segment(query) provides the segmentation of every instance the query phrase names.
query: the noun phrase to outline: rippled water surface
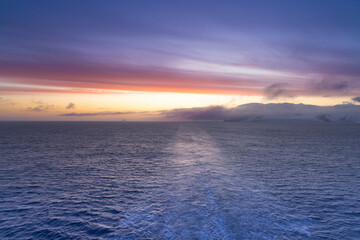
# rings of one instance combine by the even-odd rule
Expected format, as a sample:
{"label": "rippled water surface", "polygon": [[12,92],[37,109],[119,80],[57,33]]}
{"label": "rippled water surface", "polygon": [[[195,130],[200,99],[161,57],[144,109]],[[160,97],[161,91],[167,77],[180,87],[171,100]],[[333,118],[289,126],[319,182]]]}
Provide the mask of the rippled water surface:
{"label": "rippled water surface", "polygon": [[0,239],[7,239],[235,239],[360,239],[360,125],[312,124],[199,122],[198,123],[10,123],[2,122],[0,126]]}

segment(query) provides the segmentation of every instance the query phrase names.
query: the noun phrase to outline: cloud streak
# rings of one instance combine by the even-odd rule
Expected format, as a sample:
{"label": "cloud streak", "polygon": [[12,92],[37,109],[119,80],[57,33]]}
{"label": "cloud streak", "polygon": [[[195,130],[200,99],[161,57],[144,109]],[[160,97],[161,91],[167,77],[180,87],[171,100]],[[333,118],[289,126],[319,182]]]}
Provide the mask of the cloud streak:
{"label": "cloud streak", "polygon": [[102,116],[119,115],[136,114],[140,114],[145,113],[147,112],[134,112],[130,111],[126,112],[112,112],[109,111],[105,112],[101,112],[83,113],[78,113],[74,112],[70,113],[66,113],[58,115],[58,116],[67,117],[80,117],[97,116]]}
{"label": "cloud streak", "polygon": [[165,119],[172,119],[199,120],[222,120],[229,115],[229,110],[222,106],[208,106],[210,107],[189,108],[181,109],[177,109],[162,111],[161,114],[163,114]]}
{"label": "cloud streak", "polygon": [[247,78],[228,76],[224,76],[191,71],[184,71],[163,67],[154,68],[147,66],[139,66],[137,67],[124,65],[120,66],[111,66],[102,64],[88,64],[70,63],[62,64],[47,62],[46,64],[12,63],[0,61],[0,75],[10,77],[11,83],[28,84],[34,85],[34,87],[44,85],[52,87],[81,88],[87,88],[111,90],[159,91],[187,92],[204,93],[210,92],[215,93],[248,93],[252,94],[256,92],[252,87],[257,85],[256,79],[250,84]]}

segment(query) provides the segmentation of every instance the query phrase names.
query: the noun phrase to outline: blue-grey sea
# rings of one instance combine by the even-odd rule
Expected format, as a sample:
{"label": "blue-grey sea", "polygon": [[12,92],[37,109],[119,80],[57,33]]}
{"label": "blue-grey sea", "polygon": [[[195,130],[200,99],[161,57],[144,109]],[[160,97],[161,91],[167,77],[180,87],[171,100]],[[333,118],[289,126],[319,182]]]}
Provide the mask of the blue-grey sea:
{"label": "blue-grey sea", "polygon": [[272,123],[203,122],[0,122],[0,239],[292,239],[360,239],[360,124]]}

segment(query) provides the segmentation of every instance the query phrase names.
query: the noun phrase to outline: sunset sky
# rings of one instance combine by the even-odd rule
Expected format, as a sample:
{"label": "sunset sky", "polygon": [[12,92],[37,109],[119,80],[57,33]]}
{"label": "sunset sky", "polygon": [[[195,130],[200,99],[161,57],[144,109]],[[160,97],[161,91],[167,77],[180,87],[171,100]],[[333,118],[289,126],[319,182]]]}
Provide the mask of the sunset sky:
{"label": "sunset sky", "polygon": [[164,110],[220,105],[227,108],[247,103],[300,103],[327,106],[339,104],[359,104],[360,88],[360,1],[208,1],[13,1],[1,0],[0,5],[0,120],[133,120],[160,119]]}

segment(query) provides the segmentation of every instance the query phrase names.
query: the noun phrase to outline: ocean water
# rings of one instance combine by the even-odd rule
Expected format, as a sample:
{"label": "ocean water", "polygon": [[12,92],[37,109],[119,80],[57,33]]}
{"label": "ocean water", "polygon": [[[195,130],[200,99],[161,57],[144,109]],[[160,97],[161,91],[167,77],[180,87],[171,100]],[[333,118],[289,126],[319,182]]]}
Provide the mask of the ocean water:
{"label": "ocean water", "polygon": [[201,122],[142,123],[126,122],[49,122],[7,123],[3,121],[0,125],[0,239],[292,239],[360,239],[360,124],[268,123]]}

